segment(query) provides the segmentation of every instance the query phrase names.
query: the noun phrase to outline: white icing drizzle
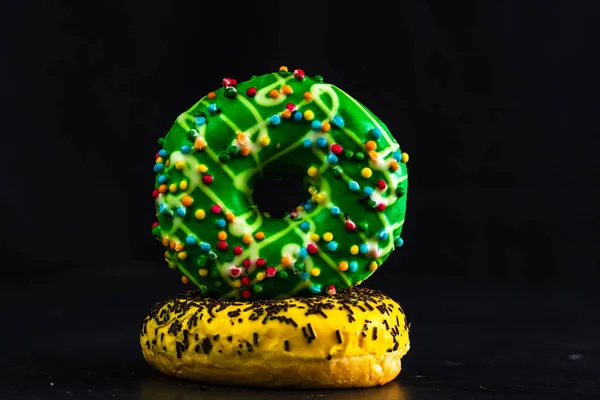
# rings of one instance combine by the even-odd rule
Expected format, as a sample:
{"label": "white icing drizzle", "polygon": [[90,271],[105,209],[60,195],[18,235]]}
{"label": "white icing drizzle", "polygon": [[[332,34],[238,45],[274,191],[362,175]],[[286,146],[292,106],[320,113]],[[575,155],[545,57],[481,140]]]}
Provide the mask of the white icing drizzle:
{"label": "white icing drizzle", "polygon": [[258,104],[264,107],[268,107],[277,105],[282,103],[286,99],[285,95],[281,94],[276,98],[272,98],[269,96],[269,92],[279,86],[283,86],[289,80],[294,77],[291,75],[283,79],[278,73],[272,73],[277,79],[276,81],[258,90],[254,98]]}

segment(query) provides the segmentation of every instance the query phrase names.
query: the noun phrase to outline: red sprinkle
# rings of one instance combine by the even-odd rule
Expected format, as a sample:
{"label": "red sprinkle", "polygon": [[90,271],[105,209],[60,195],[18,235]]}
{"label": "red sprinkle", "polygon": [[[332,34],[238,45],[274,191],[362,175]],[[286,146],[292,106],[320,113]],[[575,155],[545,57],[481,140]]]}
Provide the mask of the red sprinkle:
{"label": "red sprinkle", "polygon": [[383,180],[378,180],[377,183],[377,187],[381,190],[385,190],[387,186],[385,181]]}
{"label": "red sprinkle", "polygon": [[220,206],[216,204],[211,207],[211,211],[216,214],[219,214],[222,210],[221,206]]}
{"label": "red sprinkle", "polygon": [[341,145],[337,144],[332,144],[330,148],[331,152],[337,155],[341,154],[343,150],[343,148]]}
{"label": "red sprinkle", "polygon": [[242,272],[241,269],[236,266],[229,268],[230,275],[234,278],[238,277],[241,273]]}
{"label": "red sprinkle", "polygon": [[249,97],[254,97],[256,95],[257,91],[257,89],[253,87],[251,87],[246,90],[246,95]]}
{"label": "red sprinkle", "polygon": [[238,255],[242,254],[243,250],[244,249],[240,246],[235,246],[233,249],[233,253],[236,255]]}
{"label": "red sprinkle", "polygon": [[155,222],[152,224],[152,228],[154,228],[158,226],[159,224],[159,222]]}
{"label": "red sprinkle", "polygon": [[376,209],[381,212],[385,210],[386,206],[385,204],[381,203],[376,206]]}
{"label": "red sprinkle", "polygon": [[295,69],[293,73],[293,75],[296,79],[301,80],[302,80],[305,78],[305,74],[303,70],[301,69]]}
{"label": "red sprinkle", "polygon": [[208,174],[205,174],[202,179],[204,183],[208,185],[212,183],[213,182],[213,178],[212,175]]}
{"label": "red sprinkle", "polygon": [[266,263],[265,259],[263,258],[258,258],[255,262],[258,267],[263,267]]}
{"label": "red sprinkle", "polygon": [[217,248],[222,251],[223,251],[227,250],[228,246],[228,243],[225,241],[219,241],[217,245]]}
{"label": "red sprinkle", "polygon": [[298,108],[295,104],[291,103],[287,103],[285,107],[285,108],[291,112],[296,111]]}
{"label": "red sprinkle", "polygon": [[157,198],[159,194],[158,190],[154,189],[156,190],[153,190],[152,194],[153,198]]}
{"label": "red sprinkle", "polygon": [[242,297],[246,299],[250,298],[251,296],[251,291],[249,290],[246,290],[242,291]]}
{"label": "red sprinkle", "polygon": [[328,294],[333,296],[334,295],[336,294],[336,289],[334,285],[329,285],[327,292]]}
{"label": "red sprinkle", "polygon": [[230,78],[224,78],[222,81],[222,86],[224,87],[235,86],[237,83],[238,82],[234,79]]}
{"label": "red sprinkle", "polygon": [[251,264],[251,260],[249,259],[245,259],[244,261],[243,259],[242,266],[247,269],[250,268]]}
{"label": "red sprinkle", "polygon": [[242,277],[241,281],[243,285],[247,285],[246,286],[250,284],[251,282],[250,278],[247,276],[243,276],[245,277]]}
{"label": "red sprinkle", "polygon": [[155,154],[155,159],[159,158],[160,156],[158,152]]}
{"label": "red sprinkle", "polygon": [[307,245],[307,249],[310,254],[314,254],[318,251],[318,247],[315,244],[311,243]]}
{"label": "red sprinkle", "polygon": [[277,271],[274,267],[270,266],[268,267],[267,267],[265,271],[267,276],[270,277],[276,276],[275,275]]}
{"label": "red sprinkle", "polygon": [[346,229],[349,231],[354,231],[356,228],[356,226],[354,222],[350,221],[346,221],[345,224]]}

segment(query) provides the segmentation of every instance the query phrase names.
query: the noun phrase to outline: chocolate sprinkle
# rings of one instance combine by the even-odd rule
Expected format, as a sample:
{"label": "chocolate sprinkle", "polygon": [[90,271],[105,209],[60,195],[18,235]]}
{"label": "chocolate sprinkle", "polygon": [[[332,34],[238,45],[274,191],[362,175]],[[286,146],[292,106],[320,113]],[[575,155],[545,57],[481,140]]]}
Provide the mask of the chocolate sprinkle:
{"label": "chocolate sprinkle", "polygon": [[286,351],[290,351],[290,347],[289,340],[285,340],[284,343],[285,349]]}
{"label": "chocolate sprinkle", "polygon": [[255,332],[253,334],[253,342],[256,347],[258,344],[258,334],[259,333]]}
{"label": "chocolate sprinkle", "polygon": [[337,330],[336,331],[336,337],[339,344],[343,343],[343,340],[339,329]]}
{"label": "chocolate sprinkle", "polygon": [[377,327],[375,327],[373,328],[373,332],[372,336],[373,340],[377,340]]}

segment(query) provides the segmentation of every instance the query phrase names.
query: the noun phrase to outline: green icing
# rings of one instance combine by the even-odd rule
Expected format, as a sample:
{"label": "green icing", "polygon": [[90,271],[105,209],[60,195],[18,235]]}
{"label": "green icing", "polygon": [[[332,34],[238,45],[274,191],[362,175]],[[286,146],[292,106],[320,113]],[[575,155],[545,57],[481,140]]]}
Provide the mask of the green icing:
{"label": "green icing", "polygon": [[[214,100],[206,96],[178,118],[164,139],[158,142],[163,146],[155,165],[157,176],[155,187],[158,221],[152,232],[166,247],[165,257],[170,267],[179,269],[186,278],[208,295],[226,298],[266,299],[313,295],[358,284],[371,275],[398,244],[405,214],[407,186],[407,170],[398,145],[385,125],[365,107],[337,87],[324,83],[320,77],[299,79],[292,74],[273,73],[252,78],[248,81],[216,90]],[[307,198],[298,200],[300,208],[281,219],[273,219],[252,205],[253,186],[260,177],[281,169],[303,177],[307,189]],[[328,133],[313,125],[313,120],[331,124]],[[376,152],[369,152],[367,141],[376,143]],[[297,111],[284,111],[289,103],[297,106]],[[255,96],[246,95],[249,87],[258,90]],[[370,168],[371,177],[363,177],[363,168]],[[367,186],[375,192],[368,197],[364,191]],[[272,90],[280,91],[276,98],[269,97]],[[384,189],[377,188],[380,180],[386,184]],[[313,112],[314,118],[309,120],[306,111]],[[283,94],[290,86],[294,93]],[[306,99],[305,91],[313,97]],[[312,254],[315,244],[319,249]]]}

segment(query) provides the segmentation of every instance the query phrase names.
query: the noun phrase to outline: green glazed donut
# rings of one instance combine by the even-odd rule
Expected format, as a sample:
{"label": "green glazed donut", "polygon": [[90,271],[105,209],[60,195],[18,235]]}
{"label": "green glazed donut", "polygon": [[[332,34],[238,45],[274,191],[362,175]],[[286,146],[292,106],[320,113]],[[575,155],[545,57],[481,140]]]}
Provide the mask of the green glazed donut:
{"label": "green glazed donut", "polygon": [[[160,150],[156,155],[154,169],[157,175],[153,195],[156,201],[158,222],[153,224],[153,234],[166,247],[165,258],[171,268],[180,270],[183,283],[192,283],[199,287],[203,295],[232,299],[273,299],[322,294],[334,294],[337,290],[359,284],[373,273],[395,248],[403,244],[400,235],[404,220],[406,204],[408,155],[403,153],[385,125],[365,107],[346,93],[317,76],[310,78],[301,70],[289,71],[282,66],[278,72],[252,77],[249,81],[238,84],[234,79],[223,78],[222,87],[206,96],[178,117],[166,137],[159,139]],[[308,198],[298,200],[298,206],[281,218],[273,218],[257,209],[252,200],[253,189],[258,179],[281,170],[304,178]]]}

